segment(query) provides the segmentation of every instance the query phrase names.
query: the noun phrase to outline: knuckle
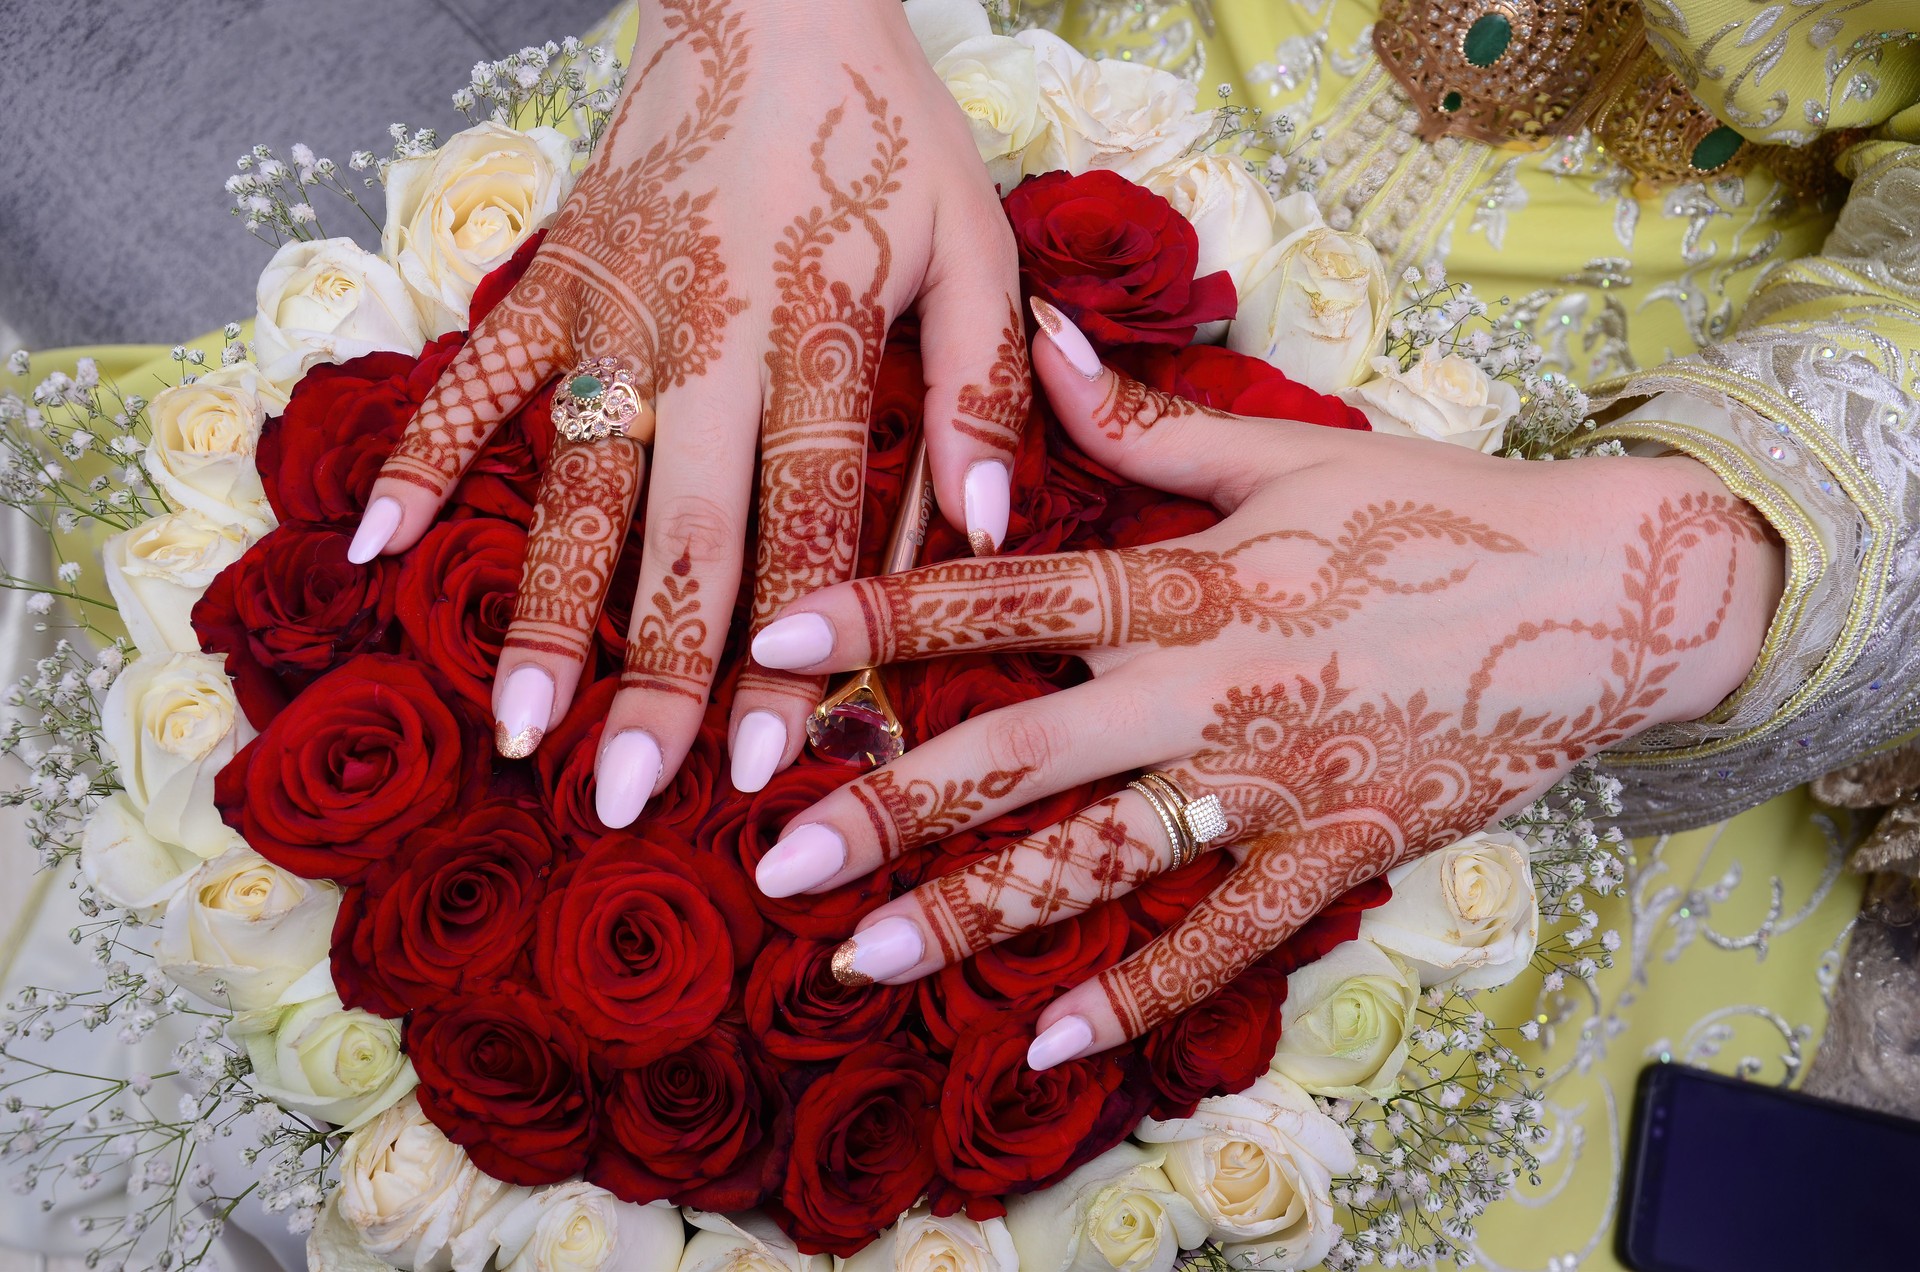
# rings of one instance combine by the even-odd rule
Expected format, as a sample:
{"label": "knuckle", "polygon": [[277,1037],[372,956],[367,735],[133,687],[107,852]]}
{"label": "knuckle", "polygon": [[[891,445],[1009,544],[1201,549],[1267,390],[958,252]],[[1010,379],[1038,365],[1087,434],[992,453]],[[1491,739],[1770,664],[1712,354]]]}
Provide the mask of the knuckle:
{"label": "knuckle", "polygon": [[1063,752],[1067,741],[1065,729],[1060,722],[1050,717],[1034,715],[1019,715],[1010,720],[993,725],[988,740],[988,751],[994,764],[1017,770],[1044,771],[1051,766],[1055,757]]}
{"label": "knuckle", "polygon": [[737,517],[717,501],[703,495],[688,494],[675,497],[657,518],[650,517],[648,551],[674,559],[683,553],[697,561],[711,561],[737,549],[743,535],[743,529]]}

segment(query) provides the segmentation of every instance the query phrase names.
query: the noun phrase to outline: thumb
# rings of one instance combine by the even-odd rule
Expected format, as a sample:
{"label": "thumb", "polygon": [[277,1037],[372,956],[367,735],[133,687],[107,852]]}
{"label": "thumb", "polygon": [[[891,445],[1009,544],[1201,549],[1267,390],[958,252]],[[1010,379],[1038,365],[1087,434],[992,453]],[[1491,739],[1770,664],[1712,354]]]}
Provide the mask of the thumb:
{"label": "thumb", "polygon": [[1052,407],[1070,436],[1087,454],[1131,482],[1209,502],[1228,512],[1260,485],[1309,464],[1313,427],[1289,421],[1238,416],[1151,388],[1106,366],[1081,330],[1059,309],[1037,296],[1030,303],[1041,332],[1034,349],[1034,366]]}

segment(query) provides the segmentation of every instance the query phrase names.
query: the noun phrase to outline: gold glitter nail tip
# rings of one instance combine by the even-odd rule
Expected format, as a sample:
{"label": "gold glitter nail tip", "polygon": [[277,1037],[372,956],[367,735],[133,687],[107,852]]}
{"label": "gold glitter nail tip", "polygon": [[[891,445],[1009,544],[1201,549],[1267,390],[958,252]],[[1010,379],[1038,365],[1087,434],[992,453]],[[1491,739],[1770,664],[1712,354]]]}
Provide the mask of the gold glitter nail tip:
{"label": "gold glitter nail tip", "polygon": [[998,546],[990,535],[981,530],[974,530],[969,532],[969,541],[972,552],[977,557],[990,557],[997,554]]}
{"label": "gold glitter nail tip", "polygon": [[496,724],[495,735],[496,750],[502,757],[510,759],[525,759],[534,752],[544,737],[544,730],[536,727],[510,734],[503,725]]}
{"label": "gold glitter nail tip", "polygon": [[831,959],[831,970],[835,978],[845,986],[853,988],[863,987],[872,983],[872,979],[854,968],[853,961],[856,950],[855,941],[847,940],[836,949]]}

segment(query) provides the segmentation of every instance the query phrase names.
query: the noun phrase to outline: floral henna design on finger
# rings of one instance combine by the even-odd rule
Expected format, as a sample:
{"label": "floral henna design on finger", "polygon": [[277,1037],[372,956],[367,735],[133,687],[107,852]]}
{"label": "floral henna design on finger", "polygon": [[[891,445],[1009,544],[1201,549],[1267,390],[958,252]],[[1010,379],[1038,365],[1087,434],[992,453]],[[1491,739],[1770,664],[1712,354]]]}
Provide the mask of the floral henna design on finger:
{"label": "floral henna design on finger", "polygon": [[1092,422],[1108,439],[1123,441],[1129,429],[1144,434],[1166,419],[1198,417],[1225,421],[1236,418],[1229,413],[1153,389],[1125,375],[1112,372],[1105,397],[1093,411]]}
{"label": "floral henna design on finger", "polygon": [[[881,299],[892,268],[891,240],[877,218],[899,186],[898,173],[906,164],[902,121],[850,66],[847,72],[865,108],[875,138],[868,171],[845,185],[829,172],[826,149],[847,114],[837,105],[823,119],[812,147],[814,173],[828,201],[793,221],[775,250],[775,273],[780,302],[772,312],[772,346],[766,357],[771,390],[763,421],[753,631],[761,630],[780,610],[806,593],[851,577],[858,540],[869,408],[887,324]],[[827,249],[860,228],[875,249],[874,265],[863,289],[829,278],[823,264]],[[741,689],[786,694],[812,707],[825,681],[750,668],[741,679]]]}
{"label": "floral henna design on finger", "polygon": [[654,689],[705,703],[716,661],[705,651],[710,627],[701,617],[700,582],[693,572],[690,547],[683,551],[650,599],[652,612],[639,615],[626,650],[621,680],[622,688]]}
{"label": "floral henna design on finger", "polygon": [[513,622],[502,646],[541,652],[572,660],[584,659],[590,649],[592,634],[636,503],[645,454],[637,443],[615,437],[595,442],[557,440],[528,532],[527,551]]}
{"label": "floral henna design on finger", "polygon": [[1034,766],[991,770],[979,779],[951,779],[939,784],[927,779],[914,779],[902,783],[891,769],[880,768],[844,788],[863,806],[886,858],[891,859],[902,853],[951,836],[976,821],[990,803],[1004,803],[1035,770]]}
{"label": "floral henna design on finger", "polygon": [[1024,326],[1016,301],[1009,299],[1010,314],[985,386],[964,385],[958,396],[955,429],[968,437],[1011,456],[1026,426],[1031,404],[1031,373]]}

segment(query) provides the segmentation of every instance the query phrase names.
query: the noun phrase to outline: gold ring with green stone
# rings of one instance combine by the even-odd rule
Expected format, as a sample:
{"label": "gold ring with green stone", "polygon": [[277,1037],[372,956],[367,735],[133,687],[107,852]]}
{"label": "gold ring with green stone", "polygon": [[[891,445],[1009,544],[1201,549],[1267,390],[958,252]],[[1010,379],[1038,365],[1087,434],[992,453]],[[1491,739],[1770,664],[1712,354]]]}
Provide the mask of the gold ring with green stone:
{"label": "gold ring with green stone", "polygon": [[653,439],[653,410],[642,398],[629,370],[610,358],[601,356],[579,364],[568,373],[553,396],[551,412],[555,428],[570,441],[596,441],[617,435],[646,445]]}

